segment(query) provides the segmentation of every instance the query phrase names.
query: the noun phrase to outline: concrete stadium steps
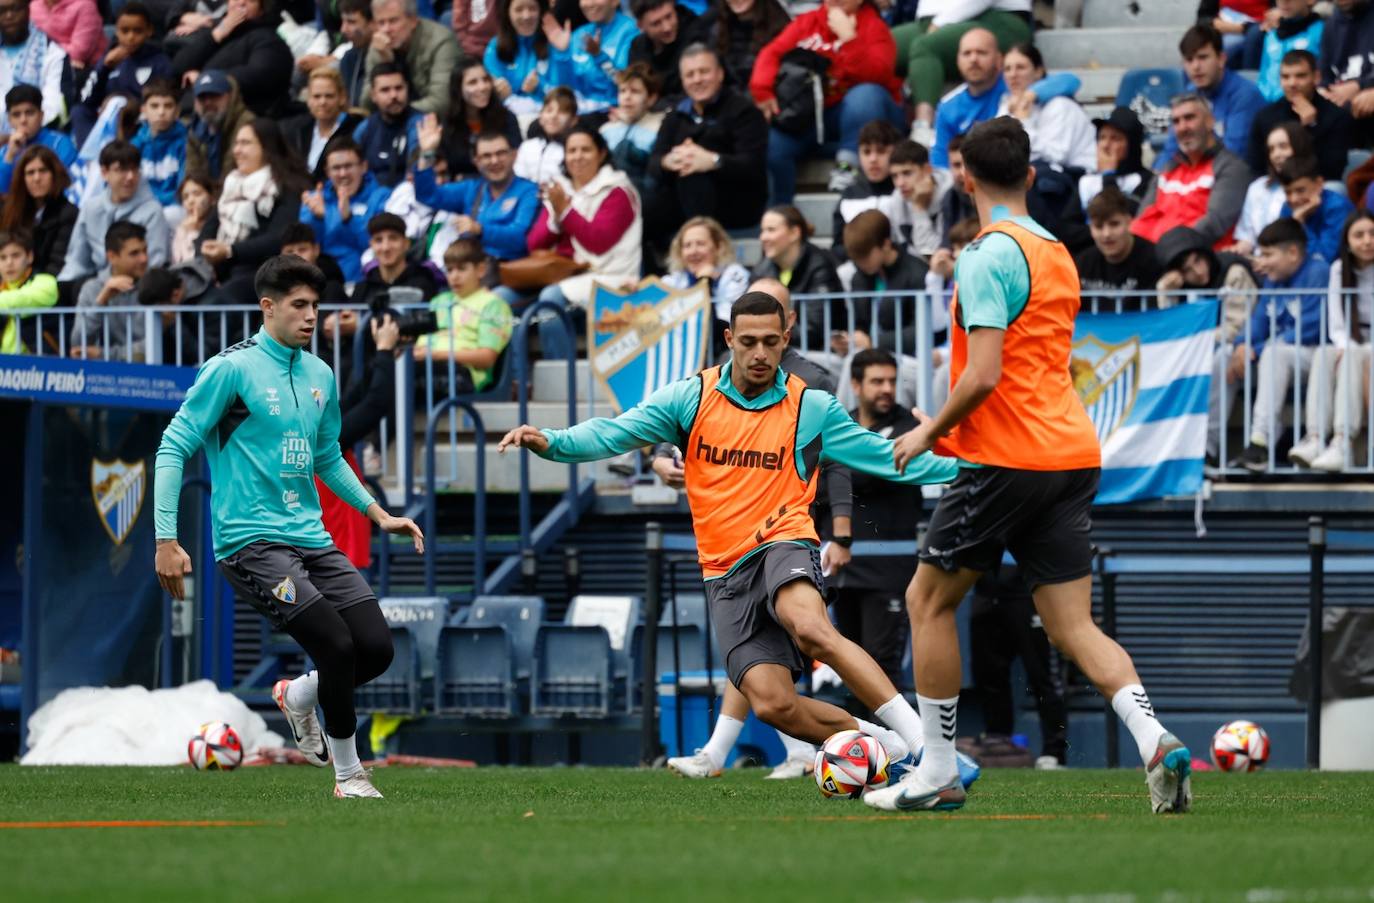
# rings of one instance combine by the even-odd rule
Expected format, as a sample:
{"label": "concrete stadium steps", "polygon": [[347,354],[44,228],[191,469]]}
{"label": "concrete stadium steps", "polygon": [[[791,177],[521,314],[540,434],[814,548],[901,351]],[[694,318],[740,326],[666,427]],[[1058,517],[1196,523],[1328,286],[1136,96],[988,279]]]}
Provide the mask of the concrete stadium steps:
{"label": "concrete stadium steps", "polygon": [[1036,44],[1043,54],[1047,68],[1051,70],[1106,68],[1154,68],[1179,65],[1177,44],[1187,25],[1181,26],[1141,26],[1126,28],[1088,28],[1068,30],[1043,30],[1036,35]]}
{"label": "concrete stadium steps", "polygon": [[[1077,68],[1062,70],[1079,78],[1082,85],[1076,95],[1076,99],[1087,109],[1090,105],[1104,104],[1108,114],[1114,103],[1122,78],[1128,70],[1122,67],[1104,67]],[[1104,114],[1088,110],[1090,114],[1095,116]]]}
{"label": "concrete stadium steps", "polygon": [[793,203],[814,228],[816,237],[828,237],[839,239],[833,233],[833,216],[839,201],[839,194],[831,192],[807,192],[796,194]]}
{"label": "concrete stadium steps", "polygon": [[[476,488],[476,448],[469,442],[460,441],[456,448],[445,441],[436,443],[436,484],[440,492],[474,492]],[[490,441],[484,451],[485,485],[488,493],[506,494],[519,492],[519,453],[509,452],[503,455],[498,453],[494,441]],[[551,462],[529,453],[530,486],[533,492],[563,492],[568,486],[569,465]],[[607,461],[579,465],[579,480],[591,475],[599,483],[621,479],[607,470]],[[416,465],[417,485],[424,486],[424,460],[421,456]]]}
{"label": "concrete stadium steps", "polygon": [[[561,360],[535,361],[531,389],[531,399],[540,402],[564,402],[568,400],[566,369],[566,362]],[[584,401],[592,397],[591,388],[594,381],[590,373],[590,363],[586,360],[576,361],[577,400]],[[599,408],[611,398],[604,388],[597,385],[595,397]]]}
{"label": "concrete stadium steps", "polygon": [[1154,26],[1174,27],[1180,34],[1195,22],[1197,10],[1196,0],[1085,0],[1082,18],[1082,26],[1089,29],[1123,27]]}

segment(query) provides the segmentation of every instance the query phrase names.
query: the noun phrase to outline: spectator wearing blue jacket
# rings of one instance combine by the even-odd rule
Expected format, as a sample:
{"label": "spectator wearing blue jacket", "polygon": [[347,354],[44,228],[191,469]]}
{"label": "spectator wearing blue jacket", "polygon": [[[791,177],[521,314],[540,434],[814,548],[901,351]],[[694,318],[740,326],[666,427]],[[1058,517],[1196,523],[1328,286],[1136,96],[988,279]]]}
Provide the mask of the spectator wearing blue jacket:
{"label": "spectator wearing blue jacket", "polygon": [[177,119],[178,105],[176,90],[172,82],[166,79],[151,80],[144,89],[141,114],[143,122],[131,141],[142,155],[142,176],[155,196],[166,208],[179,206],[178,192],[187,168],[187,149],[189,134],[187,127]]}
{"label": "spectator wearing blue jacket", "polygon": [[514,153],[508,137],[500,132],[483,132],[477,136],[474,157],[481,176],[443,184],[437,182],[434,165],[442,138],[442,129],[435,117],[429,116],[422,122],[419,134],[421,154],[416,170],[414,187],[417,201],[432,208],[456,214],[455,225],[460,234],[471,234],[479,238],[486,253],[497,260],[514,260],[527,256],[527,237],[540,208],[538,188],[534,183],[513,175]]}
{"label": "spectator wearing blue jacket", "polygon": [[579,113],[597,112],[614,106],[619,96],[614,74],[628,65],[631,43],[641,33],[633,18],[620,11],[617,0],[580,0],[579,7],[589,21],[573,31],[567,22],[551,27],[547,35],[553,48],[552,84],[561,84],[572,88],[576,95]]}
{"label": "spectator wearing blue jacket", "polygon": [[[953,137],[967,133],[975,124],[995,118],[1002,98],[1008,90],[1002,76],[1002,56],[993,33],[981,27],[968,30],[960,40],[957,64],[964,83],[941,100],[936,112],[934,144],[930,149],[931,164],[944,168],[949,166],[948,145]],[[1080,80],[1068,73],[1053,74],[1031,85],[1030,90],[1042,104],[1055,97],[1064,96],[1072,97],[1081,85]]]}
{"label": "spectator wearing blue jacket", "polygon": [[1278,169],[1278,180],[1283,189],[1286,200],[1279,213],[1279,217],[1291,217],[1303,225],[1307,234],[1307,247],[1310,255],[1319,255],[1327,261],[1334,260],[1339,252],[1344,221],[1355,207],[1344,195],[1325,187],[1319,164],[1314,156],[1296,155],[1283,163]]}
{"label": "spectator wearing blue jacket", "polygon": [[[1227,67],[1220,33],[1210,25],[1198,24],[1188,29],[1179,45],[1187,80],[1184,92],[1196,92],[1205,98],[1212,107],[1215,133],[1226,149],[1243,158],[1247,153],[1254,116],[1266,105],[1266,100],[1254,83]],[[1164,149],[1155,162],[1156,171],[1162,171],[1177,152],[1178,143],[1171,127]]]}
{"label": "spectator wearing blue jacket", "polygon": [[493,79],[495,90],[507,108],[518,115],[537,115],[541,108],[547,88],[552,86],[551,77],[552,53],[548,38],[542,28],[542,19],[549,9],[547,0],[508,0],[503,5],[497,23],[497,35],[488,43],[483,56],[483,64]]}
{"label": "spectator wearing blue jacket", "polygon": [[[1285,216],[1268,225],[1258,236],[1259,266],[1265,275],[1261,294],[1252,311],[1248,329],[1237,336],[1226,376],[1226,392],[1232,396],[1243,382],[1245,369],[1253,361],[1258,361],[1249,443],[1231,465],[1259,472],[1268,469],[1270,449],[1278,440],[1281,426],[1279,422],[1295,372],[1300,366],[1305,372],[1314,366],[1326,366],[1325,333],[1322,318],[1329,278],[1329,264],[1322,256],[1308,252],[1306,229],[1295,218]],[[1332,402],[1328,399],[1307,412],[1308,432],[1315,433],[1323,412],[1329,420]]]}
{"label": "spectator wearing blue jacket", "polygon": [[422,117],[409,103],[408,88],[403,71],[395,63],[380,63],[370,72],[370,89],[374,112],[355,128],[353,139],[360,148],[370,174],[382,186],[393,188],[404,179],[411,157],[418,149],[418,127]]}
{"label": "spectator wearing blue jacket", "polygon": [[36,144],[52,149],[69,173],[78,153],[77,147],[65,133],[43,126],[42,93],[36,86],[20,83],[5,93],[9,132],[8,141],[0,155],[0,194],[9,192],[16,162],[27,148]]}
{"label": "spectator wearing blue jacket", "polygon": [[1280,66],[1285,55],[1291,50],[1304,50],[1315,55],[1320,50],[1324,24],[1323,19],[1312,10],[1313,0],[1278,0],[1277,6],[1281,17],[1276,28],[1263,34],[1262,55],[1256,84],[1266,101],[1273,102],[1284,96],[1280,75]]}
{"label": "spectator wearing blue jacket", "polygon": [[170,59],[158,44],[152,41],[155,31],[152,12],[139,0],[131,0],[119,7],[115,20],[115,45],[108,50],[89,77],[85,96],[71,109],[71,125],[76,144],[83,144],[96,120],[106,99],[114,95],[123,95],[134,101],[142,97],[143,88],[153,79],[174,79],[176,75]]}
{"label": "spectator wearing blue jacket", "polygon": [[369,171],[361,149],[356,143],[345,138],[337,138],[331,144],[325,156],[325,170],[330,179],[323,186],[305,194],[300,211],[300,221],[312,227],[323,252],[331,256],[338,262],[347,283],[357,283],[363,276],[361,256],[369,247],[368,222],[376,215],[383,212],[392,190],[378,183]]}

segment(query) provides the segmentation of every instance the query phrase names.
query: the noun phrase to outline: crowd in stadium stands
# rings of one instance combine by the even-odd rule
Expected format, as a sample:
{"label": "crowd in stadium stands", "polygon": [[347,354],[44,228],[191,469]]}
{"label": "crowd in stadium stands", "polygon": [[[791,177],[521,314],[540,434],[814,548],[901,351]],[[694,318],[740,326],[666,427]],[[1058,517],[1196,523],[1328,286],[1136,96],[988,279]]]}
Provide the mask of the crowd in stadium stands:
{"label": "crowd in stadium stands", "polygon": [[[257,265],[285,248],[319,263],[329,279],[326,300],[388,305],[392,289],[410,288],[431,305],[445,333],[417,344],[418,357],[461,364],[448,392],[483,389],[511,332],[513,313],[537,298],[567,307],[582,330],[594,281],[623,287],[656,272],[674,287],[709,284],[718,346],[730,305],[754,278],[777,279],[794,294],[907,290],[949,297],[957,253],[979,230],[963,181],[960,137],[975,123],[1006,114],[1020,119],[1030,138],[1035,176],[1030,210],[1074,251],[1088,305],[1128,311],[1212,295],[1221,302],[1210,455],[1219,455],[1217,413],[1254,374],[1252,432],[1236,463],[1263,470],[1287,386],[1300,374],[1309,396],[1290,459],[1323,470],[1347,467],[1368,403],[1374,276],[1374,161],[1362,161],[1374,138],[1374,5],[1368,0],[1202,0],[1195,21],[1177,23],[1184,91],[1169,102],[1167,132],[1157,136],[1126,106],[1094,120],[1075,99],[1080,80],[1048,70],[1036,45],[1030,0],[451,0],[0,0],[0,98],[6,123],[0,155],[0,309],[75,308],[64,342],[74,355],[142,355],[144,319],[134,318],[107,332],[99,308],[153,303],[251,305]],[[915,305],[853,305],[806,305],[802,321],[816,342],[845,357],[876,344],[913,362]],[[833,247],[811,240],[814,226],[793,203],[802,161],[832,159]],[[231,331],[205,336],[169,314],[163,325],[180,346],[229,342]],[[0,351],[19,352],[45,340],[7,317]],[[350,312],[330,317],[323,341],[353,343],[359,318]],[[540,332],[544,354],[563,353],[574,339],[550,321]],[[948,311],[936,304],[934,367],[943,365]],[[762,248],[751,274],[734,250],[746,234]],[[1082,4],[1062,0],[1055,24],[1070,27]],[[1288,303],[1256,303],[1256,289],[1294,293]]]}

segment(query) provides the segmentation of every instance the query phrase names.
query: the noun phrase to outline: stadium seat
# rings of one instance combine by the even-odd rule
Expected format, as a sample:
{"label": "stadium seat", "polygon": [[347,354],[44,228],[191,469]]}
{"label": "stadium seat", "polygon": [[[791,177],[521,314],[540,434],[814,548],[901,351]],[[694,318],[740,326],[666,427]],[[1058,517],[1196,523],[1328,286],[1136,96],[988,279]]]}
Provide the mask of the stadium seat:
{"label": "stadium seat", "polygon": [[420,688],[419,659],[415,635],[406,627],[392,626],[391,631],[394,653],[392,663],[382,675],[356,690],[356,706],[361,711],[391,714],[416,715],[420,710]]}
{"label": "stadium seat", "polygon": [[609,635],[603,627],[594,626],[547,625],[539,629],[536,639],[531,713],[536,715],[604,718],[610,714],[612,689],[611,645]]}
{"label": "stadium seat", "polygon": [[512,643],[516,679],[526,683],[530,678],[536,634],[545,617],[546,606],[543,598],[534,596],[480,596],[475,598],[469,610],[467,624],[471,626],[484,626],[499,625],[505,627]]}
{"label": "stadium seat", "polygon": [[449,601],[444,597],[385,597],[379,600],[379,605],[389,626],[407,628],[413,634],[419,658],[419,673],[422,680],[431,679],[435,672],[435,655],[439,634],[448,617]]}
{"label": "stadium seat", "polygon": [[643,617],[641,597],[629,595],[601,595],[579,594],[570,601],[564,620],[565,624],[573,626],[600,626],[606,629],[611,641],[613,692],[613,707],[620,712],[631,709],[629,683],[631,676],[631,644],[635,635],[634,631]]}
{"label": "stadium seat", "polygon": [[1156,150],[1162,148],[1169,129],[1170,99],[1184,91],[1184,76],[1179,68],[1131,69],[1123,76],[1117,93],[1116,104],[1129,108],[1136,113],[1144,127],[1146,135]]}
{"label": "stadium seat", "polygon": [[440,632],[437,651],[434,708],[437,714],[484,718],[514,718],[520,711],[515,675],[512,643],[505,627],[498,625],[484,626],[448,626]]}
{"label": "stadium seat", "polygon": [[705,595],[701,593],[677,593],[672,601],[663,605],[659,620],[659,624],[669,624],[673,623],[672,603],[677,606],[677,624],[682,625],[696,625],[705,628],[707,624]]}

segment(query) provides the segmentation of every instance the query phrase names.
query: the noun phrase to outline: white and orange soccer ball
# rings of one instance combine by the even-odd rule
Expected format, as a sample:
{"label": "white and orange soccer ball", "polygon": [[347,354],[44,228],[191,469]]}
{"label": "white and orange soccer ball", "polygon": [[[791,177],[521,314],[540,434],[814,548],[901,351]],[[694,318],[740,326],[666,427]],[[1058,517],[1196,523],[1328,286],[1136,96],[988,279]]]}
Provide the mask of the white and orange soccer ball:
{"label": "white and orange soccer ball", "polygon": [[188,742],[188,757],[192,765],[198,770],[232,770],[240,765],[245,754],[239,736],[230,725],[220,722],[207,722],[200,727],[199,732]]}
{"label": "white and orange soccer ball", "polygon": [[1269,756],[1270,742],[1266,731],[1256,723],[1245,720],[1236,720],[1228,723],[1219,728],[1212,739],[1211,754],[1212,761],[1219,770],[1230,772],[1252,772],[1263,768]]}
{"label": "white and orange soccer ball", "polygon": [[876,738],[857,730],[848,730],[831,735],[819,749],[815,761],[814,776],[819,789],[823,796],[857,798],[865,787],[881,787],[888,781],[889,758],[884,747]]}

